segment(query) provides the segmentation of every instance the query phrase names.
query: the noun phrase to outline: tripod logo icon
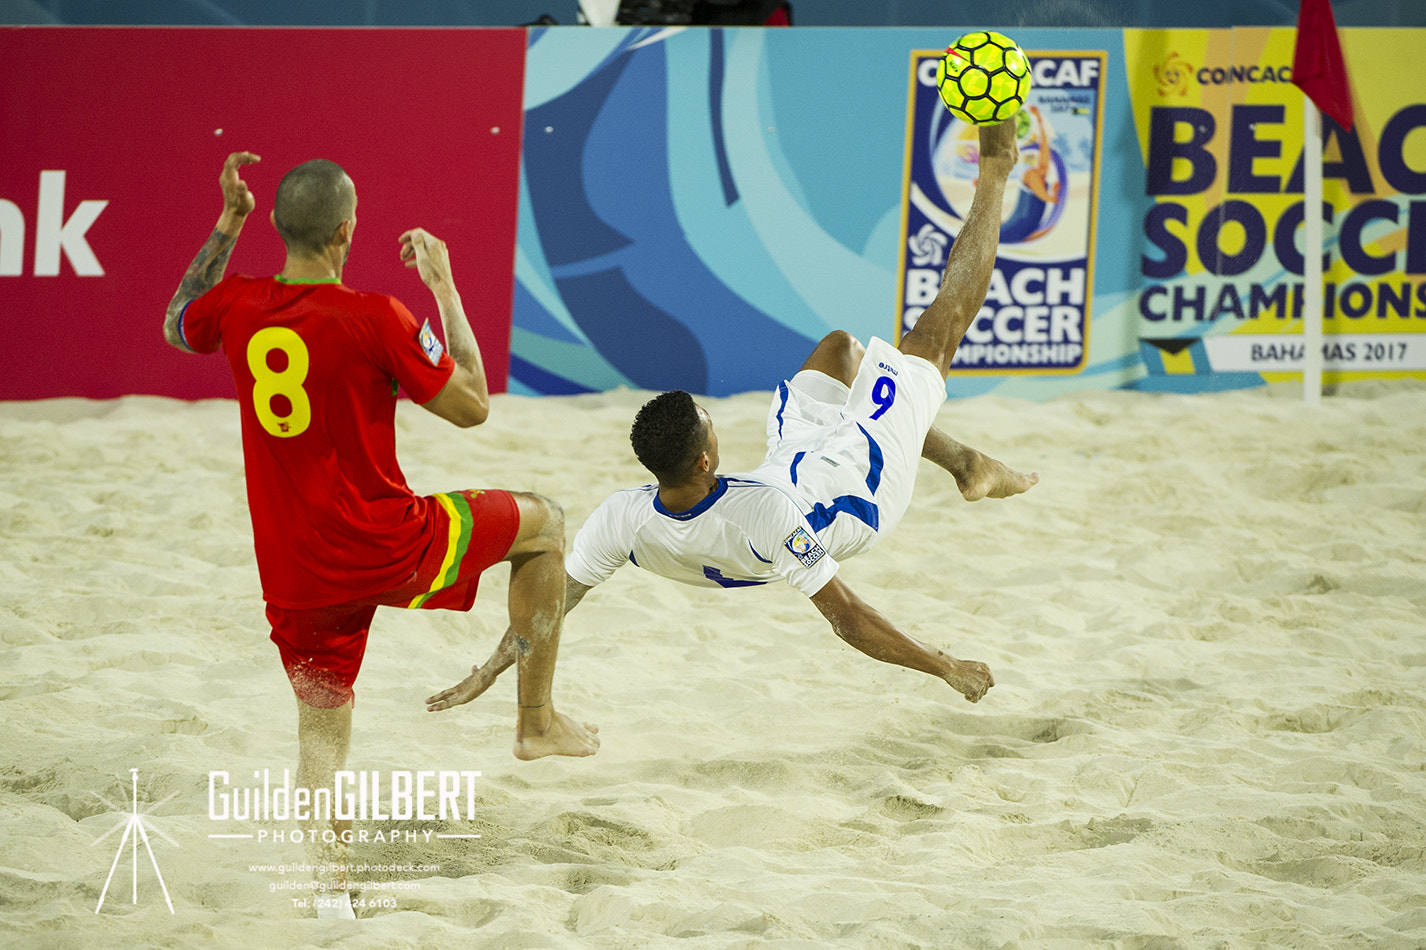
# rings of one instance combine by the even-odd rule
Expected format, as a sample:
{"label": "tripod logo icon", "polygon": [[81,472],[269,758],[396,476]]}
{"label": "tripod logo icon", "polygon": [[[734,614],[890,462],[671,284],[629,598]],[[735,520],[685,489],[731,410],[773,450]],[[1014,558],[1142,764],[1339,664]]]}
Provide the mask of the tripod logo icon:
{"label": "tripod logo icon", "polygon": [[137,769],[130,769],[132,777],[132,794],[130,811],[124,813],[115,805],[96,793],[96,797],[116,813],[125,816],[124,822],[116,826],[94,841],[91,846],[98,844],[122,827],[124,831],[96,907],[96,915],[101,910],[118,864],[126,845],[131,845],[132,904],[137,904],[138,864],[138,849],[141,842],[147,852],[171,914],[175,913],[169,893],[160,871],[147,832],[152,831],[177,848],[177,843],[157,829],[147,827],[145,817],[175,796],[177,792],[172,793],[160,802],[140,812],[137,797]]}

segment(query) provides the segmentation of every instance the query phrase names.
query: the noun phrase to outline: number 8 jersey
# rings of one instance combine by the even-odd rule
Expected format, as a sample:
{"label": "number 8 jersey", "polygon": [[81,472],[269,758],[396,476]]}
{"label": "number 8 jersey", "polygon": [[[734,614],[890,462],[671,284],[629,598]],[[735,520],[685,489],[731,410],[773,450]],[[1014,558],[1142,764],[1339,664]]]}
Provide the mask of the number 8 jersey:
{"label": "number 8 jersey", "polygon": [[400,302],[386,295],[353,291],[336,282],[305,283],[233,275],[186,307],[179,328],[184,341],[193,351],[210,354],[221,347],[231,367],[241,412],[247,491],[259,571],[266,601],[291,610],[328,606],[382,593],[408,580],[433,538],[434,521],[426,510],[431,502],[412,493],[396,459],[394,420],[397,386],[421,404],[437,396],[455,367],[428,324],[421,325]]}

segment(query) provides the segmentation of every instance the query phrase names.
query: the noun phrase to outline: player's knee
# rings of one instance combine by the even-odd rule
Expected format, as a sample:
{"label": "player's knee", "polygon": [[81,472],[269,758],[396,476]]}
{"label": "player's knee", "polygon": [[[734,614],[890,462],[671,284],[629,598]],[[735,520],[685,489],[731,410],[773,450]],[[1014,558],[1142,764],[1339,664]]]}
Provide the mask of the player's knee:
{"label": "player's knee", "polygon": [[834,330],[823,337],[803,365],[801,369],[818,371],[848,384],[853,378],[865,352],[864,348],[856,338],[845,330]]}
{"label": "player's knee", "polygon": [[855,376],[856,369],[860,364],[866,350],[857,338],[845,330],[834,330],[822,340],[827,345],[829,353],[841,367],[841,372],[837,374],[838,378]]}
{"label": "player's knee", "polygon": [[839,329],[830,332],[820,341],[818,347],[828,353],[851,359],[859,363],[865,349],[856,338],[847,331]]}
{"label": "player's knee", "polygon": [[521,534],[539,538],[543,541],[542,548],[546,550],[563,550],[565,538],[564,512],[560,503],[548,497],[531,493],[516,493],[515,497],[519,506],[521,521]]}

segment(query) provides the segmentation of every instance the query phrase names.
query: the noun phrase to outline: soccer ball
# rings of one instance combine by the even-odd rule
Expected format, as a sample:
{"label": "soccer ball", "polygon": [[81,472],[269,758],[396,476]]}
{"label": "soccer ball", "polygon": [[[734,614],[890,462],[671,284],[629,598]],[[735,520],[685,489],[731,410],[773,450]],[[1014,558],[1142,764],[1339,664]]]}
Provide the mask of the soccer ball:
{"label": "soccer ball", "polygon": [[938,63],[936,79],[941,100],[953,115],[973,125],[991,125],[1016,115],[1021,109],[1031,86],[1029,62],[1024,53],[1013,40],[1001,33],[992,31],[978,31],[964,34],[952,44]]}

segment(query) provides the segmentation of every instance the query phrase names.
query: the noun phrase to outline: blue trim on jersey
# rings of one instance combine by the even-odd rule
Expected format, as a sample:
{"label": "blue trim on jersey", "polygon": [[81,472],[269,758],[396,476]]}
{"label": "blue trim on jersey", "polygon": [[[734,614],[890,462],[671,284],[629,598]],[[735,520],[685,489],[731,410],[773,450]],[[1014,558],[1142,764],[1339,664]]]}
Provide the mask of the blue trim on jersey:
{"label": "blue trim on jersey", "polygon": [[177,323],[177,332],[180,340],[185,348],[191,353],[198,353],[186,339],[186,335],[184,331],[184,322],[187,308],[194,301],[190,301],[181,308],[179,317]]}
{"label": "blue trim on jersey", "polygon": [[858,427],[869,443],[869,469],[866,479],[868,490],[874,495],[878,489],[884,464],[884,458],[883,453],[879,445],[867,431],[859,422]]}
{"label": "blue trim on jersey", "polygon": [[639,567],[637,562],[633,550],[629,554],[629,560],[634,566]]}
{"label": "blue trim on jersey", "polygon": [[724,588],[733,588],[757,586],[764,586],[766,581],[741,580],[723,576],[716,568],[704,565],[703,570],[704,576]]}
{"label": "blue trim on jersey", "polygon": [[726,493],[728,486],[728,480],[720,476],[717,479],[717,488],[695,506],[683,512],[672,512],[665,508],[659,500],[657,492],[653,494],[653,505],[656,511],[661,514],[679,521],[686,521],[691,520],[707,510]]}
{"label": "blue trim on jersey", "polygon": [[778,438],[782,438],[783,416],[789,397],[789,390],[787,382],[785,381],[779,384],[778,391],[780,400],[778,410],[776,414]]}
{"label": "blue trim on jersey", "polygon": [[808,522],[815,532],[819,533],[831,524],[837,516],[844,514],[850,515],[865,523],[874,530],[879,529],[879,507],[872,501],[853,495],[844,495],[835,499],[830,507],[818,502],[807,516]]}
{"label": "blue trim on jersey", "polygon": [[798,483],[797,467],[800,462],[806,455],[806,451],[799,451],[795,456],[790,467],[790,476],[791,482],[794,486]]}
{"label": "blue trim on jersey", "polygon": [[756,558],[764,563],[771,564],[775,563],[771,560],[763,557],[756,549],[752,547],[751,542],[749,542],[749,548]]}

